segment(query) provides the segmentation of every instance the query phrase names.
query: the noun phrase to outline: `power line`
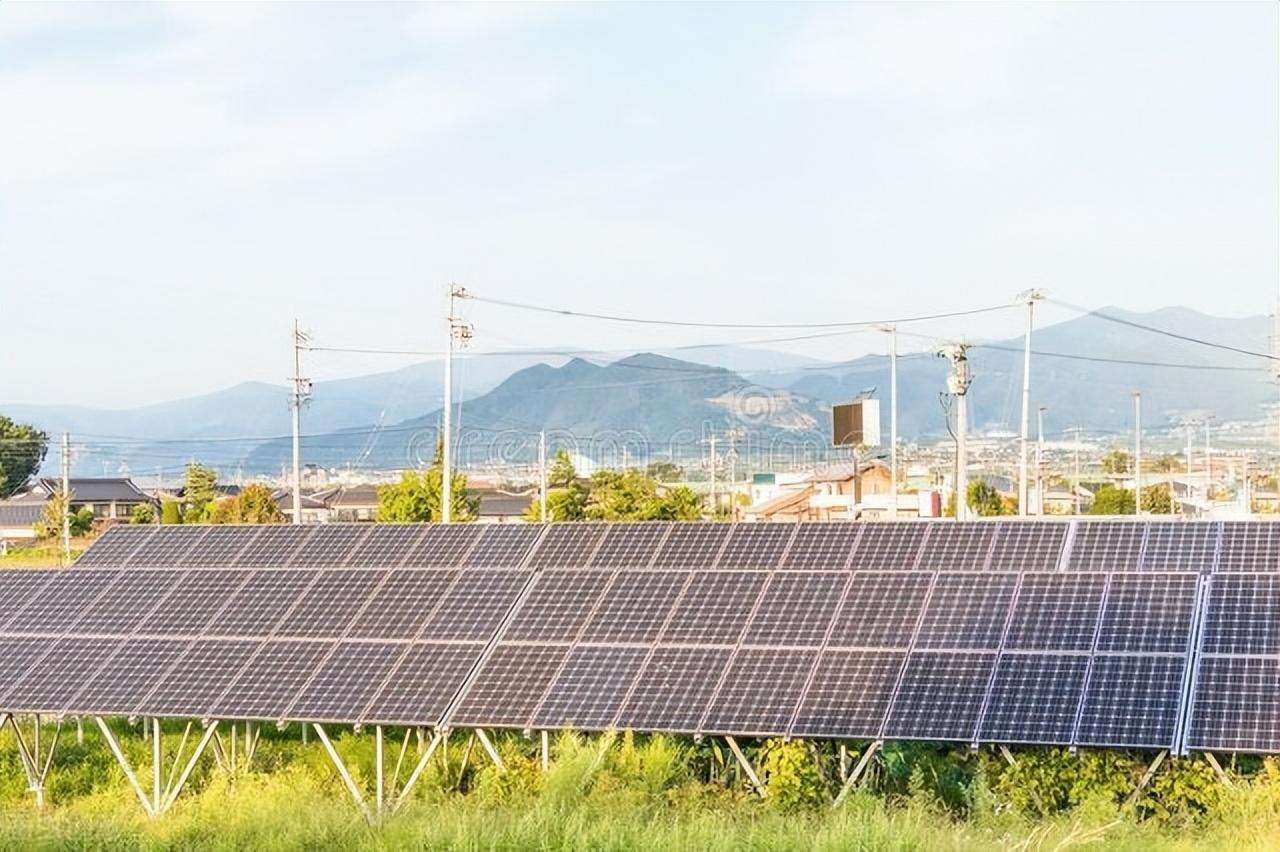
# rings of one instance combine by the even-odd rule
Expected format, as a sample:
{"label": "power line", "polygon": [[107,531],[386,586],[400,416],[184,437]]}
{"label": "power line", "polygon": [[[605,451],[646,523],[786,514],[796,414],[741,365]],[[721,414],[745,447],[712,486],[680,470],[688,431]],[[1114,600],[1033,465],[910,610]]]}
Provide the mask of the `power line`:
{"label": "power line", "polygon": [[1259,352],[1210,341],[1170,331],[1101,312],[1053,299],[1045,299],[1051,303],[1089,316],[1094,316],[1111,322],[1161,335],[1182,341],[1270,360],[1280,360],[1280,355]]}

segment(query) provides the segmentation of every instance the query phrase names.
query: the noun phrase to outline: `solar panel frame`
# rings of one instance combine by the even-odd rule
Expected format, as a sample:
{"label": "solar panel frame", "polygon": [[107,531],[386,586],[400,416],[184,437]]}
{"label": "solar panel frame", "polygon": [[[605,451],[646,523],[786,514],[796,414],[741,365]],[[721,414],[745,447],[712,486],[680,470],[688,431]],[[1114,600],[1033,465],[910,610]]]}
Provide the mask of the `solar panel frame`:
{"label": "solar panel frame", "polygon": [[603,539],[586,566],[593,568],[647,568],[661,548],[671,530],[670,522],[641,522],[609,525]]}
{"label": "solar panel frame", "polygon": [[1148,526],[1140,570],[1165,572],[1184,571],[1209,573],[1214,570],[1220,545],[1221,524],[1217,522],[1152,522]]}
{"label": "solar panel frame", "polygon": [[982,571],[987,567],[998,529],[994,523],[980,521],[960,522],[931,526],[926,540],[922,545],[914,568],[918,570],[957,571]]}
{"label": "solar panel frame", "polygon": [[1096,572],[1139,571],[1147,528],[1147,524],[1109,521],[1074,521],[1072,527],[1064,569],[1068,570]]}
{"label": "solar panel frame", "polygon": [[838,522],[810,522],[797,525],[796,534],[780,567],[793,570],[847,570],[866,524]]}
{"label": "solar panel frame", "polygon": [[1280,523],[1251,521],[1224,521],[1222,527],[1216,571],[1223,572],[1274,573],[1280,571]]}
{"label": "solar panel frame", "polygon": [[916,570],[934,524],[904,521],[874,525],[868,525],[861,535],[847,567],[855,570],[874,571],[897,570]]}
{"label": "solar panel frame", "polygon": [[987,564],[989,570],[1010,570],[1022,572],[1047,572],[1060,570],[1071,527],[1071,522],[1053,521],[1000,521]]}
{"label": "solar panel frame", "polygon": [[107,529],[74,563],[75,568],[122,568],[133,552],[161,529],[158,525],[131,525],[117,524]]}

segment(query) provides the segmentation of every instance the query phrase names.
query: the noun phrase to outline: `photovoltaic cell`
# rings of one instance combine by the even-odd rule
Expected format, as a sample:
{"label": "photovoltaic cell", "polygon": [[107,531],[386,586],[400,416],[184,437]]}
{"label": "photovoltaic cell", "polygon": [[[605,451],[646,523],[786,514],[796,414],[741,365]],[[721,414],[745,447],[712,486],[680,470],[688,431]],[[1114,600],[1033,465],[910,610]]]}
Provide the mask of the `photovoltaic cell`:
{"label": "photovoltaic cell", "polygon": [[548,529],[540,545],[529,563],[532,568],[553,567],[564,568],[586,566],[604,536],[607,526],[603,524],[552,524]]}
{"label": "photovoltaic cell", "polygon": [[236,556],[232,567],[258,569],[281,568],[290,566],[295,555],[305,549],[307,541],[315,532],[318,527],[309,525],[278,524],[259,526],[256,534]]}
{"label": "photovoltaic cell", "polygon": [[330,643],[291,641],[270,641],[265,643],[249,661],[237,678],[229,685],[210,710],[210,714],[216,717],[278,720],[282,718],[323,657],[331,648]]}
{"label": "photovoltaic cell", "polygon": [[119,568],[124,566],[129,556],[150,537],[161,529],[155,525],[115,525],[104,532],[75,563],[76,568]]}
{"label": "photovoltaic cell", "polygon": [[123,562],[124,567],[133,569],[174,568],[186,554],[197,547],[208,531],[208,526],[184,526],[160,527],[157,532],[143,540]]}
{"label": "photovoltaic cell", "polygon": [[695,732],[722,672],[728,664],[732,651],[725,648],[679,647],[656,649],[638,678],[632,694],[623,705],[614,726],[620,729],[647,730],[662,730],[674,732]]}
{"label": "photovoltaic cell", "polygon": [[797,525],[796,533],[783,567],[792,569],[842,570],[847,567],[860,532],[867,525],[844,522],[828,522],[824,523],[806,523]]}
{"label": "photovoltaic cell", "polygon": [[521,566],[543,531],[539,526],[516,524],[488,525],[477,544],[468,555],[465,563],[468,567],[513,568]]}
{"label": "photovoltaic cell", "polygon": [[829,650],[823,653],[791,731],[791,736],[874,739],[879,736],[905,656],[901,651]]}
{"label": "photovoltaic cell", "polygon": [[207,629],[210,634],[227,637],[235,636],[260,637],[269,634],[317,578],[320,572],[296,570],[256,571],[239,590],[233,594],[228,604]]}
{"label": "photovoltaic cell", "polygon": [[226,606],[234,593],[253,576],[252,572],[233,570],[200,570],[185,573],[181,581],[171,589],[162,606],[156,608],[136,625],[136,631],[140,634],[156,636],[195,636],[204,631],[219,611]]}
{"label": "photovoltaic cell", "polygon": [[433,524],[427,526],[425,532],[409,550],[400,566],[407,568],[450,568],[460,566],[464,561],[480,539],[481,530],[474,524]]}
{"label": "photovoltaic cell", "polygon": [[1201,649],[1205,654],[1280,654],[1280,574],[1220,574],[1211,578],[1206,612],[1202,628]]}
{"label": "photovoltaic cell", "polygon": [[809,674],[816,660],[814,650],[792,651],[772,649],[741,649],[733,660],[718,692],[712,700],[702,725],[703,730],[710,732],[780,735],[786,734]]}
{"label": "photovoltaic cell", "polygon": [[512,620],[504,638],[509,641],[556,641],[573,639],[585,623],[595,603],[609,583],[610,573],[602,571],[560,570],[544,570],[536,578],[530,592]]}
{"label": "photovoltaic cell", "polygon": [[1179,710],[1185,660],[1180,656],[1137,656],[1117,655],[1096,657],[1089,677],[1076,741],[1076,745],[1148,748],[1172,748]]}
{"label": "photovoltaic cell", "polygon": [[596,646],[579,646],[572,651],[544,697],[532,720],[532,727],[557,729],[566,727],[597,730],[609,727],[647,655],[647,649],[639,647]]}
{"label": "photovoltaic cell", "polygon": [[1280,660],[1273,657],[1236,657],[1208,656],[1200,664],[1188,728],[1187,742],[1188,748],[1214,751],[1242,751],[1274,754],[1280,750]]}
{"label": "photovoltaic cell", "polygon": [[735,644],[767,576],[762,572],[697,572],[678,603],[661,640],[665,644]]}
{"label": "photovoltaic cell", "polygon": [[[174,567],[185,568],[224,568],[234,566],[237,557],[249,544],[261,528],[257,526],[231,526],[217,525],[205,528],[198,545],[189,549],[175,560]],[[160,536],[167,536],[168,527],[161,527]]]}
{"label": "photovoltaic cell", "polygon": [[454,584],[457,573],[449,571],[402,570],[391,571],[386,580],[372,595],[366,606],[354,621],[347,635],[351,639],[409,639],[417,634],[440,604],[446,591]]}
{"label": "photovoltaic cell", "polygon": [[416,643],[411,645],[382,688],[363,714],[362,721],[368,724],[393,724],[430,725],[438,722],[480,656],[484,645],[476,643],[451,644],[437,643]]}
{"label": "photovoltaic cell", "polygon": [[342,642],[320,663],[287,712],[287,718],[317,722],[347,722],[360,719],[362,713],[379,690],[395,664],[409,647],[396,643]]}
{"label": "photovoltaic cell", "polygon": [[715,567],[718,555],[730,530],[730,526],[726,524],[677,524],[672,525],[669,534],[653,561],[652,568],[702,569]]}
{"label": "photovoltaic cell", "polygon": [[494,650],[474,680],[450,721],[456,726],[483,725],[520,728],[526,726],[568,652],[566,644],[530,645],[500,644]]}
{"label": "photovoltaic cell", "polygon": [[850,564],[851,568],[863,570],[910,570],[914,568],[929,528],[929,524],[900,522],[898,523],[867,524],[858,542]]}
{"label": "photovoltaic cell", "polygon": [[1162,522],[1149,524],[1148,532],[1142,560],[1142,569],[1149,571],[1187,571],[1207,573],[1213,569],[1218,543],[1219,524],[1198,522]]}
{"label": "photovoltaic cell", "polygon": [[667,571],[639,571],[620,573],[606,594],[598,602],[596,608],[579,639],[586,642],[630,642],[649,643],[655,640],[689,575],[685,572]]}
{"label": "photovoltaic cell", "polygon": [[356,569],[323,571],[316,580],[301,596],[297,604],[275,631],[280,636],[316,638],[340,638],[353,623],[367,601],[380,586],[387,572]]}
{"label": "photovoltaic cell", "polygon": [[464,572],[458,581],[443,596],[422,634],[422,639],[445,640],[488,640],[503,620],[528,580],[528,573],[505,570],[487,570],[471,569]]}
{"label": "photovoltaic cell", "polygon": [[1184,653],[1187,648],[1196,597],[1198,578],[1196,574],[1123,574],[1112,576],[1104,607],[1098,642],[1098,650],[1110,652],[1163,652]]}
{"label": "photovoltaic cell", "polygon": [[957,648],[974,649],[999,647],[1004,625],[1017,582],[1017,574],[949,574],[939,574],[923,618],[916,644],[921,648]]}
{"label": "photovoltaic cell", "polygon": [[139,697],[146,694],[184,653],[192,640],[182,639],[130,639],[117,644],[113,653],[103,658],[101,667],[85,680],[77,693],[62,706],[61,712],[106,715],[125,715],[130,713],[138,703]]}
{"label": "photovoltaic cell", "polygon": [[1088,654],[1004,654],[998,663],[982,725],[979,740],[993,742],[1055,744],[1070,745],[1089,660]]}
{"label": "photovoltaic cell", "polygon": [[850,576],[847,572],[829,573],[776,573],[767,585],[743,638],[743,643],[755,645],[821,645]]}
{"label": "photovoltaic cell", "polygon": [[901,573],[858,572],[853,578],[842,608],[836,620],[827,645],[834,647],[903,648],[909,646],[934,579],[934,574],[921,572]]}
{"label": "photovoltaic cell", "polygon": [[1057,569],[1069,527],[1065,522],[1009,521],[1000,523],[988,566],[992,570],[1037,571],[1053,571]]}
{"label": "photovoltaic cell", "polygon": [[772,569],[779,566],[795,530],[795,524],[771,524],[752,523],[748,524],[735,524],[720,557],[718,567],[734,569]]}
{"label": "photovoltaic cell", "polygon": [[1229,571],[1266,573],[1280,571],[1280,523],[1270,522],[1229,522],[1223,522],[1220,553],[1217,570],[1221,572]]}
{"label": "photovoltaic cell", "polygon": [[1106,575],[1093,573],[1049,573],[1045,574],[1024,574],[1021,582],[1005,642],[1005,648],[1023,650],[1067,650],[1090,651],[1097,628],[1106,581]]}
{"label": "photovoltaic cell", "polygon": [[939,524],[933,528],[926,543],[923,547],[917,567],[922,570],[963,571],[979,571],[985,568],[997,528],[995,524],[987,522],[961,522],[950,524]]}
{"label": "photovoltaic cell", "polygon": [[994,653],[952,653],[918,652],[910,656],[897,694],[893,702],[884,732],[885,737],[895,739],[956,740],[967,741],[972,739],[996,657]]}
{"label": "photovoltaic cell", "polygon": [[591,561],[592,567],[633,568],[642,568],[649,565],[666,535],[670,525],[663,523],[646,522],[633,524],[609,525],[603,541]]}
{"label": "photovoltaic cell", "polygon": [[427,533],[428,524],[381,524],[373,527],[369,534],[364,538],[346,558],[348,567],[357,568],[395,568],[401,565],[418,540]]}
{"label": "photovoltaic cell", "polygon": [[1081,571],[1138,571],[1146,525],[1142,524],[1117,522],[1083,522],[1077,522],[1070,548],[1067,569]]}

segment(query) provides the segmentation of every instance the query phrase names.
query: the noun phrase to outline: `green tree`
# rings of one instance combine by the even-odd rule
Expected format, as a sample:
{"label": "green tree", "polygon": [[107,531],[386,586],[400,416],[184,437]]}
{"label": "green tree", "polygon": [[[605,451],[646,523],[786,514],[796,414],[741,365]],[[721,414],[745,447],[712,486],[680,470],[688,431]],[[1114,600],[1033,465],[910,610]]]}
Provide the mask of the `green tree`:
{"label": "green tree", "polygon": [[699,520],[702,512],[701,499],[692,489],[686,486],[678,486],[667,491],[664,497],[660,516],[661,520],[684,521],[692,521]]}
{"label": "green tree", "polygon": [[1100,515],[1132,515],[1135,511],[1134,492],[1108,483],[1101,486],[1096,493],[1090,510],[1091,514]]}
{"label": "green tree", "polygon": [[200,523],[204,521],[208,507],[218,498],[216,471],[209,467],[192,461],[186,467],[184,481],[184,494],[185,507],[183,519],[184,523]]}
{"label": "green tree", "polygon": [[556,452],[548,470],[548,483],[550,488],[563,488],[567,487],[579,478],[570,456],[567,450],[562,448]]}
{"label": "green tree", "polygon": [[47,453],[48,443],[47,434],[28,424],[20,424],[7,417],[0,415],[0,481],[0,500],[22,489],[37,472]]}
{"label": "green tree", "polygon": [[680,466],[668,461],[657,461],[649,464],[645,470],[646,475],[660,483],[679,482],[685,474]]}
{"label": "green tree", "polygon": [[[424,471],[406,471],[398,482],[378,487],[377,521],[385,523],[407,523],[440,521],[441,517],[443,482],[442,467],[438,464]],[[478,515],[479,499],[466,494],[466,476],[455,472],[452,477],[452,519],[456,521],[474,520]]]}
{"label": "green tree", "polygon": [[1174,472],[1183,470],[1183,461],[1175,454],[1165,454],[1156,458],[1151,464],[1150,469],[1156,472]]}
{"label": "green tree", "polygon": [[133,524],[152,524],[156,522],[156,512],[154,506],[149,503],[140,503],[132,509],[130,521]]}
{"label": "green tree", "polygon": [[253,524],[266,524],[283,523],[286,518],[275,501],[273,490],[263,484],[251,484],[244,487],[236,497],[219,500],[208,505],[205,512],[205,521],[212,524],[228,524],[232,523]]}
{"label": "green tree", "polygon": [[[57,538],[62,535],[64,515],[67,513],[68,501],[63,493],[59,491],[52,495],[42,511],[42,516],[34,527],[38,537],[49,539]],[[70,513],[70,534],[74,537],[86,535],[91,531],[94,521],[92,510],[87,507],[83,507]]]}
{"label": "green tree", "polygon": [[1005,504],[998,490],[993,486],[982,480],[976,480],[968,485],[966,502],[970,509],[978,516],[997,516],[1005,513]]}
{"label": "green tree", "polygon": [[1170,486],[1166,483],[1145,487],[1142,492],[1142,508],[1144,512],[1155,514],[1172,514],[1172,502]]}
{"label": "green tree", "polygon": [[161,507],[161,516],[160,523],[166,525],[174,525],[182,523],[182,515],[181,508],[177,501],[171,500],[163,500]]}
{"label": "green tree", "polygon": [[1127,452],[1119,448],[1111,450],[1103,456],[1102,463],[1103,472],[1110,474],[1119,474],[1130,473],[1132,470],[1132,456]]}

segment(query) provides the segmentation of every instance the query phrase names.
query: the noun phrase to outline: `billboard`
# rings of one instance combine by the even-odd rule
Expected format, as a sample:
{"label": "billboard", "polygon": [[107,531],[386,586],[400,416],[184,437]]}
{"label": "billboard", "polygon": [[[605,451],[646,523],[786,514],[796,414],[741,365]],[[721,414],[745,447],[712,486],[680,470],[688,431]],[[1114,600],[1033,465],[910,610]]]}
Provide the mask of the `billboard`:
{"label": "billboard", "polygon": [[856,446],[877,447],[881,444],[879,400],[874,399],[864,399],[849,403],[834,405],[832,411],[832,433],[834,446]]}

